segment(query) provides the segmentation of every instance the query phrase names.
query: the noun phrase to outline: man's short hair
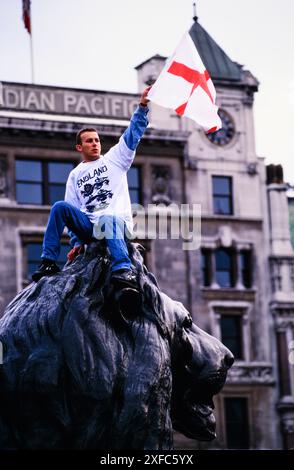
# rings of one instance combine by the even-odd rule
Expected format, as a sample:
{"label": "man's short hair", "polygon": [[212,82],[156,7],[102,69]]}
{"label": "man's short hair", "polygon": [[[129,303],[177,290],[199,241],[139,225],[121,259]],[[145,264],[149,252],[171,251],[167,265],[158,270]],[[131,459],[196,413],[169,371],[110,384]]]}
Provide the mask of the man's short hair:
{"label": "man's short hair", "polygon": [[76,135],[76,143],[77,145],[81,145],[82,141],[81,139],[81,135],[86,132],[96,132],[98,136],[98,132],[97,129],[93,128],[82,128],[81,131],[80,129]]}

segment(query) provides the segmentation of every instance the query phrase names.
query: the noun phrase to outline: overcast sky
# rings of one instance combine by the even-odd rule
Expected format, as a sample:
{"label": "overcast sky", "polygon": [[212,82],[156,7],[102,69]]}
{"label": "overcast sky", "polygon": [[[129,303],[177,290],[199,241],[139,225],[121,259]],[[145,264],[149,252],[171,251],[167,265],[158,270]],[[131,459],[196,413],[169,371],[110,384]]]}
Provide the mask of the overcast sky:
{"label": "overcast sky", "polygon": [[[192,0],[32,0],[32,21],[35,70],[35,83],[51,85],[132,92],[137,92],[137,82],[134,66],[156,53],[169,56],[186,30],[192,23]],[[257,154],[267,158],[267,163],[283,163],[286,180],[294,183],[294,151],[292,141],[294,115],[294,0],[197,0],[197,13],[201,24],[232,59],[242,64],[260,80],[260,88],[255,101],[255,113]],[[21,0],[0,0],[0,81],[31,82],[29,36],[23,25]]]}

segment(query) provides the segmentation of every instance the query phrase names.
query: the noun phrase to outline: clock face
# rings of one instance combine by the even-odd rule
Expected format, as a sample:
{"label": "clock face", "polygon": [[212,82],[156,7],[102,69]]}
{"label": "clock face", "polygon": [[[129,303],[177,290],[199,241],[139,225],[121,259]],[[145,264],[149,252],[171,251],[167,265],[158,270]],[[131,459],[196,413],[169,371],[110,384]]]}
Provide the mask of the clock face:
{"label": "clock face", "polygon": [[219,109],[218,113],[221,119],[222,123],[222,128],[218,131],[207,134],[206,135],[209,140],[213,143],[217,145],[222,146],[226,145],[231,142],[235,134],[235,128],[233,120],[229,114],[225,111],[223,109]]}

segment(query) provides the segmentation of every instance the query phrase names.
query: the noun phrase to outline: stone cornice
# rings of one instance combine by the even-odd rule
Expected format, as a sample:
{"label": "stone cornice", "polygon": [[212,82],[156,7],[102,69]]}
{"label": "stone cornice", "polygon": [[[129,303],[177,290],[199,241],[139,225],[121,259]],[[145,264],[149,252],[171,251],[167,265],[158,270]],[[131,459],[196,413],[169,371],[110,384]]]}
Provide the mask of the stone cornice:
{"label": "stone cornice", "polygon": [[228,384],[232,384],[265,385],[272,385],[276,382],[273,376],[273,366],[269,363],[261,363],[257,363],[234,364],[232,368],[229,370],[228,377],[226,383]]}
{"label": "stone cornice", "polygon": [[[0,128],[5,129],[12,130],[14,134],[18,132],[25,131],[61,134],[72,134],[77,132],[82,127],[86,127],[93,126],[93,124],[99,128],[99,134],[104,135],[117,137],[121,136],[128,124],[127,120],[124,125],[121,121],[101,122],[93,123],[85,118],[83,122],[75,122],[74,119],[65,121],[51,120],[44,120],[15,117],[0,116]],[[172,130],[157,129],[150,127],[145,131],[144,140],[161,140],[173,142],[186,142],[190,133],[188,132]]]}

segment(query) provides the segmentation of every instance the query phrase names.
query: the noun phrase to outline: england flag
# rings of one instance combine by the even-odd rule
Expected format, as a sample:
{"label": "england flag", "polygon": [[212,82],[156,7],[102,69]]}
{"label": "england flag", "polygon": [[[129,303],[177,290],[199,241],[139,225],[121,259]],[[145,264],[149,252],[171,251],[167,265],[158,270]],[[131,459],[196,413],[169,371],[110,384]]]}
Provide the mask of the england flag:
{"label": "england flag", "polygon": [[217,112],[218,108],[215,103],[216,99],[216,93],[215,88],[207,70],[206,70],[189,32],[186,33],[173,54],[167,61],[165,66],[148,94],[148,99],[161,106],[173,109],[178,115],[188,117],[195,121],[204,129],[206,133],[214,132],[220,129],[222,125],[221,120]]}

